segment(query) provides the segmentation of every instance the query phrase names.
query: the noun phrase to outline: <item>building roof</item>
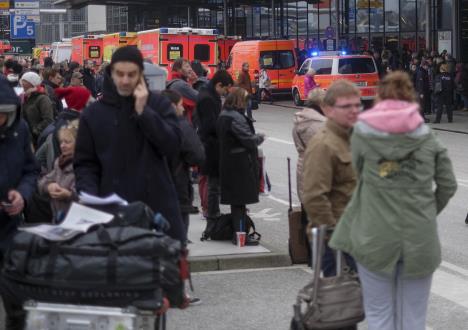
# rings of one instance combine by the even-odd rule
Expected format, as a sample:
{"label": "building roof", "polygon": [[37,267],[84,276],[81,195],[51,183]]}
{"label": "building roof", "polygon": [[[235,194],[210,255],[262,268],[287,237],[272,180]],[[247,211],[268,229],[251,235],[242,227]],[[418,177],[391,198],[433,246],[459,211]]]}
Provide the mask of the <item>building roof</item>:
{"label": "building roof", "polygon": [[[123,6],[134,5],[153,5],[151,6],[167,5],[167,0],[133,0],[129,1],[121,0],[55,0],[54,4],[57,5],[64,6],[68,8],[78,8],[89,5],[93,4],[100,5],[119,5]],[[171,0],[171,5],[188,5],[192,4],[197,5],[204,5],[208,7],[218,7],[223,5],[223,0]],[[271,6],[271,0],[237,0],[235,5],[254,5]],[[309,4],[314,2],[314,0],[308,0]],[[228,4],[232,2],[232,0],[228,0]],[[284,2],[288,2],[292,0],[287,0]]]}

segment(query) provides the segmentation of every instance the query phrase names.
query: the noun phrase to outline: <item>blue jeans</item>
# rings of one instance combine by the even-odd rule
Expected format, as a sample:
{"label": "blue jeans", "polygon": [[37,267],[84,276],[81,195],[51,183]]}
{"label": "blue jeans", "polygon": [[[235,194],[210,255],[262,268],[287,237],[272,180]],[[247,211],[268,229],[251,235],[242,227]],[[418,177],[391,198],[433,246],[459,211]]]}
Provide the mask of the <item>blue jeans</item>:
{"label": "blue jeans", "polygon": [[[335,251],[328,247],[328,241],[325,245],[325,249],[324,254],[322,258],[322,269],[324,277],[331,277],[336,276],[336,260]],[[343,253],[347,266],[353,271],[357,272],[356,264],[354,260],[349,254]]]}

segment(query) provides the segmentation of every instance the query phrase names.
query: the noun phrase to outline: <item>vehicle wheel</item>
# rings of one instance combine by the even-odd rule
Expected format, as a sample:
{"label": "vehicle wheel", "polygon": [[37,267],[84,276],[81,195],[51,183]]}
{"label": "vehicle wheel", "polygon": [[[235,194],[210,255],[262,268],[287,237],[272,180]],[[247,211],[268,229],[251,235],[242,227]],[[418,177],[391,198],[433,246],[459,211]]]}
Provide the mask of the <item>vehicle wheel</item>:
{"label": "vehicle wheel", "polygon": [[294,89],[293,94],[293,100],[295,105],[298,106],[303,106],[304,104],[305,103],[301,100],[300,95],[297,89]]}

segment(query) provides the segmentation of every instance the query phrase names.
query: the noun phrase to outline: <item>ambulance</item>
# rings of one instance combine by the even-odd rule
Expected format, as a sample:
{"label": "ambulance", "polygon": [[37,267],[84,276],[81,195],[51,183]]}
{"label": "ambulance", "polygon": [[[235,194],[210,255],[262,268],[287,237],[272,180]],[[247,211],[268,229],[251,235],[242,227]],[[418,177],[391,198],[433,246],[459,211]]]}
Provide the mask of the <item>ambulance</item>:
{"label": "ambulance", "polygon": [[136,46],[137,42],[137,34],[134,32],[121,32],[117,33],[108,34],[103,36],[103,62],[110,62],[112,56],[116,49],[123,46],[132,45]]}
{"label": "ambulance", "polygon": [[238,42],[233,46],[226,64],[226,69],[235,81],[237,80],[242,68],[243,63],[249,63],[249,67],[251,79],[258,85],[259,74],[262,66],[265,69],[271,82],[271,91],[276,94],[288,94],[290,93],[293,80],[297,66],[297,61],[295,53],[295,44],[293,40],[254,40],[250,41],[244,41]]}
{"label": "ambulance", "polygon": [[314,69],[316,73],[314,79],[321,89],[326,89],[335,81],[341,79],[345,79],[354,83],[361,90],[361,98],[365,103],[369,103],[373,101],[377,93],[377,88],[379,81],[379,77],[377,67],[372,56],[356,55],[347,55],[345,51],[339,52],[313,52],[311,57],[305,60],[300,69],[297,71],[293,81],[291,92],[295,104],[299,106],[303,105],[307,97],[304,90],[304,82],[305,76],[310,68]]}
{"label": "ambulance", "polygon": [[81,65],[83,65],[85,60],[92,60],[95,64],[99,65],[102,63],[103,51],[103,39],[102,35],[86,35],[82,36],[72,37],[72,48],[71,61],[77,62]]}
{"label": "ambulance", "polygon": [[64,61],[69,61],[71,57],[72,50],[72,46],[71,39],[64,39],[64,40],[60,42],[56,42],[52,43],[50,52],[50,56],[54,62],[55,63],[60,63]]}
{"label": "ambulance", "polygon": [[217,68],[218,59],[217,30],[213,29],[183,28],[161,28],[157,29],[137,32],[137,44],[145,59],[150,59],[153,63],[167,68],[168,71],[171,71],[170,67],[175,60],[182,57],[190,61],[197,60],[206,65],[210,69],[209,78],[213,75]]}
{"label": "ambulance", "polygon": [[230,53],[233,47],[237,42],[242,41],[241,37],[239,36],[225,36],[221,35],[217,37],[218,47],[218,57],[219,63],[226,63],[228,59]]}

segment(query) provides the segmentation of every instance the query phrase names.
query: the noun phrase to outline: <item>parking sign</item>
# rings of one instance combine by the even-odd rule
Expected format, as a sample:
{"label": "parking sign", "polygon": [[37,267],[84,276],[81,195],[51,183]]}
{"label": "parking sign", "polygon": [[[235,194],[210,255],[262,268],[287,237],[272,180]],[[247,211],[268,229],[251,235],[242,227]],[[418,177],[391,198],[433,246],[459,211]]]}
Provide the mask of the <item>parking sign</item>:
{"label": "parking sign", "polygon": [[13,15],[13,13],[10,17],[11,37],[13,39],[35,39],[35,22],[28,20],[27,16],[23,15]]}

